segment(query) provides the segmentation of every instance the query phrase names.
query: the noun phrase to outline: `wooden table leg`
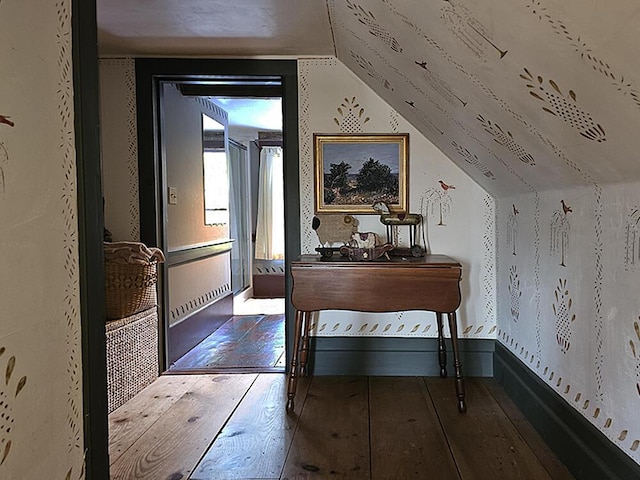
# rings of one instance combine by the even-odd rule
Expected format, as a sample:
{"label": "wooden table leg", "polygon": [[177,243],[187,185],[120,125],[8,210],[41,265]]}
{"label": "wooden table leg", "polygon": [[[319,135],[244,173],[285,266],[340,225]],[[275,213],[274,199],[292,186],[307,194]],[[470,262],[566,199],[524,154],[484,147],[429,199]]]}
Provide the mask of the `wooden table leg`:
{"label": "wooden table leg", "polygon": [[308,367],[309,338],[311,319],[311,312],[303,312],[302,321],[302,326],[301,330],[302,334],[301,342],[300,359],[300,376],[306,377],[308,372],[307,365]]}
{"label": "wooden table leg", "polygon": [[443,323],[442,312],[436,312],[437,325],[438,331],[438,354],[440,369],[440,374],[441,378],[447,378],[446,359],[446,351],[443,330]]}
{"label": "wooden table leg", "polygon": [[448,315],[448,320],[453,350],[455,374],[455,386],[458,399],[458,409],[461,414],[466,412],[465,394],[463,378],[458,346],[456,313],[451,311]]}
{"label": "wooden table leg", "polygon": [[294,398],[296,393],[298,370],[298,363],[303,317],[303,312],[296,310],[295,313],[295,321],[292,358],[288,382],[287,394],[288,398],[286,406],[286,412],[292,412],[294,408]]}

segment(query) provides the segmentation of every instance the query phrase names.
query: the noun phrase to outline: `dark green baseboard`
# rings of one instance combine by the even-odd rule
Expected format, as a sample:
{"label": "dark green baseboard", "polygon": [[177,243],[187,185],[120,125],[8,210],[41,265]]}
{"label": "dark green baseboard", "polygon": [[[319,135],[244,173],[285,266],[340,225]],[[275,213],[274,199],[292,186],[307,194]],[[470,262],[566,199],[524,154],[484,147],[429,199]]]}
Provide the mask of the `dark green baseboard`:
{"label": "dark green baseboard", "polygon": [[640,479],[640,465],[638,465],[560,396],[504,346],[496,342],[494,360],[494,376],[514,402],[540,434],[547,444],[577,479],[596,480],[621,480]]}
{"label": "dark green baseboard", "polygon": [[[426,376],[439,376],[440,370],[437,349],[437,339],[431,338],[354,337],[311,337],[311,351],[309,364],[310,372],[316,375]],[[487,339],[459,339],[459,345],[463,375],[467,376],[488,377],[493,376],[493,356],[495,340]],[[447,338],[447,367],[449,375],[453,375],[453,355],[450,342]]]}

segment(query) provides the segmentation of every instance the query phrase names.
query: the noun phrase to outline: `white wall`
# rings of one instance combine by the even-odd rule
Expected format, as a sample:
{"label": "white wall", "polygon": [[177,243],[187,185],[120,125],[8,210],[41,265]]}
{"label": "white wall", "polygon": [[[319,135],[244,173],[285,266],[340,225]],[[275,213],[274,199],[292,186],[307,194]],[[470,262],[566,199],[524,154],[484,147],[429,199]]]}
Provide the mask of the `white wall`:
{"label": "white wall", "polygon": [[[460,334],[468,338],[495,338],[495,207],[493,199],[350,71],[333,57],[299,61],[299,120],[301,203],[301,240],[303,253],[314,253],[319,241],[311,226],[314,210],[314,198],[313,133],[409,133],[409,210],[413,213],[423,213],[427,221],[427,241],[431,252],[452,256],[463,264],[462,294],[463,302],[459,311]],[[314,317],[316,335],[339,336],[349,335],[366,336],[392,336],[431,337],[437,335],[434,313],[400,312],[389,314],[371,314],[348,312],[323,312]],[[374,231],[384,236],[385,231],[377,215],[359,215],[360,231]],[[448,206],[445,210],[443,225],[439,225],[439,207],[432,210],[428,200],[432,192]],[[439,180],[456,187],[445,194],[439,184]],[[401,231],[401,241],[408,242],[408,231]]]}
{"label": "white wall", "polygon": [[216,112],[226,117],[226,113],[210,102],[196,98],[183,96],[174,84],[164,84],[162,90],[164,149],[166,157],[166,176],[167,186],[177,188],[177,204],[167,204],[167,250],[172,251],[210,243],[217,240],[229,238],[229,225],[205,225],[204,220],[205,213],[204,207],[203,155],[202,134],[202,113],[217,117]]}
{"label": "white wall", "polygon": [[0,367],[4,379],[0,384],[0,478],[8,480],[43,479],[77,479],[83,477],[83,430],[78,257],[77,198],[71,46],[71,2],[67,0],[53,1],[28,2],[2,1],[0,8],[0,115],[9,116],[13,126],[0,122],[0,176],[5,180],[0,186]]}
{"label": "white wall", "polygon": [[[500,199],[498,203],[498,339],[573,407],[638,463],[640,459],[640,410],[640,305],[637,288],[640,278],[638,207],[640,203],[639,183],[631,183],[556,190]],[[563,263],[562,244],[554,240],[561,239],[566,238]]]}

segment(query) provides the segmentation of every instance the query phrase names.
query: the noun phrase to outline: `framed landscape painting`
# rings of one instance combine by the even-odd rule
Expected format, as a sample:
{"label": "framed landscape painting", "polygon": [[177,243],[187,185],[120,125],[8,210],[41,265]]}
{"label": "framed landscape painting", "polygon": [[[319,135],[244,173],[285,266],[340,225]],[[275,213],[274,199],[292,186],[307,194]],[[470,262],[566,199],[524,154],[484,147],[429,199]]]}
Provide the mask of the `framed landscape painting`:
{"label": "framed landscape painting", "polygon": [[371,207],[375,202],[384,201],[394,213],[407,213],[408,203],[408,134],[314,134],[315,194],[315,213],[326,213],[374,214],[378,213]]}

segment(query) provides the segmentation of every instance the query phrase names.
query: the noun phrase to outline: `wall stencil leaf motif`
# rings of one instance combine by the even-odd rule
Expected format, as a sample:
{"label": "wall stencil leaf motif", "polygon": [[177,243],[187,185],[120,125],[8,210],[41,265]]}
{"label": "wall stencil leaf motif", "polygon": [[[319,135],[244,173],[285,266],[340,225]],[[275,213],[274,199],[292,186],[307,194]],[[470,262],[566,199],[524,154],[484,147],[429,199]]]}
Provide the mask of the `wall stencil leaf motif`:
{"label": "wall stencil leaf motif", "polygon": [[558,254],[560,257],[560,265],[564,267],[569,246],[570,224],[567,217],[568,213],[572,212],[572,208],[566,205],[563,199],[561,202],[561,209],[558,209],[553,212],[550,228],[550,250],[552,254]]}
{"label": "wall stencil leaf motif", "polygon": [[413,61],[421,70],[422,77],[426,83],[427,83],[448,102],[453,106],[466,106],[468,102],[465,101],[453,92],[453,90],[448,83],[441,79],[437,72],[434,71],[429,68],[426,61]]}
{"label": "wall stencil leaf motif", "polygon": [[625,228],[625,257],[624,261],[626,270],[634,270],[640,263],[640,207],[635,206],[627,216]]}
{"label": "wall stencil leaf motif", "polygon": [[519,214],[519,210],[516,208],[515,204],[512,204],[512,208],[509,213],[507,220],[507,245],[512,248],[512,255],[517,255],[516,248],[517,239],[518,233],[518,226],[517,215]]}
{"label": "wall stencil leaf motif", "polygon": [[510,297],[512,319],[517,322],[519,318],[520,300],[522,293],[520,286],[520,280],[518,275],[517,268],[514,264],[510,268],[508,289]]}
{"label": "wall stencil leaf motif", "polygon": [[[4,143],[0,141],[0,199],[5,194],[6,188],[5,171],[8,166],[9,162],[9,154],[7,149]],[[10,127],[14,127],[15,123],[10,120],[10,116],[0,114],[0,125],[5,125]]]}
{"label": "wall stencil leaf motif", "polygon": [[566,354],[572,344],[570,342],[572,334],[572,324],[576,318],[576,314],[571,314],[571,310],[573,302],[567,287],[567,280],[559,279],[559,283],[556,287],[554,294],[555,299],[552,305],[552,309],[556,317],[556,339],[561,351]]}
{"label": "wall stencil leaf motif", "polygon": [[640,394],[640,324],[637,320],[633,324],[635,336],[630,339],[629,342],[632,354],[636,362],[636,388],[639,396]]}
{"label": "wall stencil leaf motif", "polygon": [[530,0],[527,6],[538,19],[549,24],[555,33],[570,43],[580,58],[590,64],[592,68],[612,81],[612,85],[624,96],[628,95],[637,107],[640,107],[640,92],[634,88],[632,82],[628,80],[620,73],[615,73],[610,65],[605,61],[594,55],[592,49],[581,38],[581,36],[571,32],[564,22],[559,19],[554,19],[549,11],[542,4],[541,0]]}
{"label": "wall stencil leaf motif", "polygon": [[486,132],[493,136],[494,141],[505,148],[522,162],[531,166],[535,165],[535,158],[530,154],[519,144],[513,139],[513,136],[510,131],[504,132],[502,128],[497,124],[493,123],[489,120],[484,118],[482,115],[478,115],[477,119],[483,126]]}
{"label": "wall stencil leaf motif", "polygon": [[477,57],[483,61],[486,61],[487,57],[486,49],[493,48],[499,55],[500,60],[509,52],[498,47],[490,37],[486,29],[482,23],[473,16],[469,9],[462,5],[457,4],[450,0],[445,0],[445,5],[441,9],[441,17],[447,27],[454,35],[464,45]]}
{"label": "wall stencil leaf motif", "polygon": [[584,111],[577,106],[577,96],[573,90],[569,90],[568,96],[564,94],[556,83],[551,79],[545,83],[542,76],[538,76],[534,77],[526,67],[524,70],[525,74],[520,74],[520,77],[527,82],[527,87],[531,96],[543,103],[542,109],[548,113],[560,118],[586,138],[598,142],[602,142],[606,141],[606,135],[602,126],[595,123],[590,114]]}
{"label": "wall stencil leaf motif", "polygon": [[367,27],[370,34],[378,38],[392,50],[398,53],[402,52],[403,50],[396,38],[391,35],[387,29],[380,25],[371,11],[366,11],[359,5],[349,0],[346,0],[347,7],[351,10],[360,23],[361,23]]}
{"label": "wall stencil leaf motif", "polygon": [[360,105],[355,96],[349,98],[345,98],[338,108],[337,108],[338,116],[334,117],[334,123],[339,126],[342,133],[359,133],[363,131],[363,125],[370,121],[370,117],[365,115],[365,108]]}
{"label": "wall stencil leaf motif", "polygon": [[381,85],[386,89],[390,91],[394,91],[394,89],[388,80],[384,76],[379,73],[371,62],[362,56],[350,50],[350,55],[358,65],[360,67],[365,71],[367,75]]}
{"label": "wall stencil leaf motif", "polygon": [[460,145],[456,142],[452,140],[451,144],[459,155],[462,156],[465,161],[477,169],[486,177],[492,180],[495,180],[495,176],[492,171],[487,168],[478,158],[477,156],[464,147]]}
{"label": "wall stencil leaf motif", "polygon": [[[1,385],[0,390],[0,472],[2,472],[2,467],[10,453],[12,446],[11,434],[14,429],[15,419],[13,413],[15,406],[17,405],[16,400],[25,386],[28,378],[25,376],[18,378],[14,375],[16,367],[16,356],[6,357],[6,363],[4,366],[4,380]],[[0,347],[0,359],[6,351],[6,347]]]}
{"label": "wall stencil leaf motif", "polygon": [[405,100],[405,103],[412,108],[412,111],[417,118],[419,122],[430,130],[439,134],[442,135],[444,134],[444,131],[437,127],[428,117],[422,109],[418,109],[414,101]]}

